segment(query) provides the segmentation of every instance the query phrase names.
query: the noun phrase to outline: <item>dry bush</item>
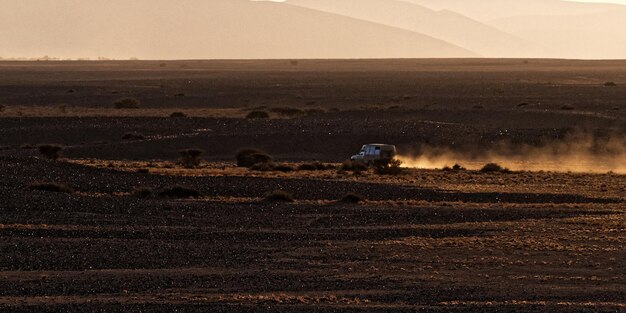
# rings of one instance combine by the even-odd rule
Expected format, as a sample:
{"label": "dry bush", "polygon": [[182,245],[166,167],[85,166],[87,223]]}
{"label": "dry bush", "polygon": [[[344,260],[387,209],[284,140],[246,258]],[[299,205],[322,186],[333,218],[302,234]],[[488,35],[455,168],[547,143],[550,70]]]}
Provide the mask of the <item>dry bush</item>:
{"label": "dry bush", "polygon": [[273,159],[270,155],[266,153],[261,150],[253,148],[248,148],[240,150],[236,153],[237,167],[245,167],[249,168],[257,164],[262,163],[271,163]]}
{"label": "dry bush", "polygon": [[292,172],[296,170],[291,166],[282,164],[275,164],[272,162],[268,162],[266,163],[258,163],[250,167],[249,170],[255,171],[266,172],[285,172],[283,173]]}
{"label": "dry bush", "polygon": [[132,133],[127,133],[122,136],[122,140],[144,140],[145,138],[145,136],[144,135],[139,133],[134,132]]}
{"label": "dry bush", "polygon": [[356,171],[364,171],[368,170],[368,169],[367,165],[361,162],[354,161],[350,160],[345,160],[342,164],[339,169],[339,170],[344,171],[351,171],[355,172]]}
{"label": "dry bush", "polygon": [[491,173],[495,172],[506,173],[510,172],[508,169],[503,167],[498,164],[494,163],[489,163],[485,165],[480,171],[484,173]]}
{"label": "dry bush", "polygon": [[170,114],[170,117],[173,118],[185,118],[188,116],[185,113],[181,112],[174,112]]}
{"label": "dry bush", "polygon": [[159,194],[159,196],[166,198],[187,199],[185,198],[197,198],[201,197],[201,194],[197,191],[196,190],[184,187],[177,186],[161,191]]}
{"label": "dry bush", "polygon": [[140,106],[140,102],[138,99],[134,98],[124,98],[126,99],[122,99],[115,101],[114,105],[116,109],[138,109]]}
{"label": "dry bush", "polygon": [[6,108],[6,106],[1,104],[0,105],[0,112],[4,112]]}
{"label": "dry bush", "polygon": [[467,169],[458,164],[456,164],[452,167],[447,166],[443,168],[443,171],[464,171]]}
{"label": "dry bush", "polygon": [[608,87],[616,87],[617,85],[616,83],[612,81],[607,81],[609,82],[605,82],[603,85],[603,86]]}
{"label": "dry bush", "polygon": [[276,165],[273,170],[276,171],[288,173],[286,172],[293,172],[295,169],[292,167],[288,165]]}
{"label": "dry bush", "polygon": [[457,171],[464,171],[467,169],[458,164],[455,164],[452,168],[452,170]]}
{"label": "dry bush", "polygon": [[32,183],[29,187],[30,190],[34,190],[51,192],[66,193],[73,193],[74,191],[73,189],[65,185],[57,183],[50,183],[34,182],[36,183]]}
{"label": "dry bush", "polygon": [[323,171],[332,169],[336,168],[332,165],[327,165],[323,163],[319,162],[311,162],[313,163],[308,163],[300,164],[297,169],[300,171]]}
{"label": "dry bush", "polygon": [[402,173],[404,169],[401,167],[402,163],[400,160],[394,159],[389,160],[377,160],[372,163],[372,167],[373,167],[375,172],[379,175],[398,175]]}
{"label": "dry bush", "polygon": [[318,169],[318,168],[315,163],[306,163],[298,166],[298,171],[317,171]]}
{"label": "dry bush", "polygon": [[338,201],[341,203],[357,204],[361,203],[366,200],[361,196],[356,194],[350,193],[348,194],[347,194]]}
{"label": "dry bush", "polygon": [[569,105],[564,105],[559,109],[567,111],[575,110],[575,108],[573,106]]}
{"label": "dry bush", "polygon": [[154,194],[153,190],[149,188],[137,188],[133,190],[131,194],[133,197],[142,198],[149,198],[153,196]]}
{"label": "dry bush", "polygon": [[297,108],[281,107],[277,107],[279,108],[271,108],[270,111],[284,116],[293,116],[300,115],[304,113],[305,112]]}
{"label": "dry bush", "polygon": [[270,117],[269,115],[270,114],[265,111],[253,111],[249,113],[248,114],[246,117],[248,119],[266,119]]}
{"label": "dry bush", "polygon": [[249,170],[255,171],[266,172],[274,171],[275,169],[275,164],[271,162],[262,162],[254,164],[250,168],[249,166]]}
{"label": "dry bush", "polygon": [[281,190],[277,190],[267,194],[264,198],[265,201],[270,202],[293,202],[295,201],[292,194],[289,193]]}
{"label": "dry bush", "polygon": [[187,168],[194,168],[200,165],[201,162],[200,157],[203,153],[203,151],[199,149],[182,149],[184,150],[179,150],[180,158],[179,157],[180,164]]}
{"label": "dry bush", "polygon": [[529,103],[525,102],[521,103],[520,103],[516,106],[518,107],[522,107],[529,106]]}
{"label": "dry bush", "polygon": [[63,149],[63,147],[59,145],[56,145],[49,144],[45,145],[42,145],[38,147],[39,152],[47,159],[56,160],[60,157],[60,153]]}
{"label": "dry bush", "polygon": [[319,109],[308,109],[304,111],[307,115],[314,115],[326,113],[326,111],[318,108]]}

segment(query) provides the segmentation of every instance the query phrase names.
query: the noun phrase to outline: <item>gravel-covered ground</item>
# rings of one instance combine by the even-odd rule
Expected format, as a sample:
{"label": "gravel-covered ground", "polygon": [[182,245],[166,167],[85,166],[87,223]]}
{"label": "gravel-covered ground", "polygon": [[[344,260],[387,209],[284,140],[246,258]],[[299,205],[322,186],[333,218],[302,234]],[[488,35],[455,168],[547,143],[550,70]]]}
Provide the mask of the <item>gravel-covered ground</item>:
{"label": "gravel-covered ground", "polygon": [[[255,172],[234,168],[234,153],[242,147],[261,147],[282,163],[295,167],[313,159],[338,165],[367,142],[396,143],[401,153],[417,155],[427,147],[471,155],[505,146],[511,156],[554,142],[567,153],[583,137],[592,153],[605,154],[618,164],[625,154],[626,65],[623,61],[493,60],[365,60],[361,61],[301,61],[294,67],[289,61],[182,61],[178,62],[20,63],[0,62],[0,200],[0,312],[574,312],[626,312],[626,177],[623,173],[495,172],[407,169],[399,176],[380,176],[370,170],[357,174],[329,169],[317,172]],[[202,167],[190,171],[173,164],[182,148],[204,149]],[[114,100],[126,97],[139,98],[143,109],[106,117]],[[198,198],[175,199],[159,196],[158,192],[180,185],[198,192]],[[64,145],[60,160],[45,160],[36,147],[50,142]],[[32,190],[33,183],[59,183],[74,190],[69,193]],[[264,201],[265,194],[282,189],[293,196],[294,202],[280,203]],[[272,118],[256,120],[242,118],[253,109],[270,111]],[[364,201],[354,204],[337,201],[349,193],[360,195]],[[296,108],[302,112],[286,117],[272,108]],[[139,197],[132,193],[141,188],[154,191],[153,196]],[[189,113],[188,118],[169,118],[175,110]],[[122,139],[127,132],[141,134],[144,138]],[[617,83],[615,87],[602,86],[607,80]]]}

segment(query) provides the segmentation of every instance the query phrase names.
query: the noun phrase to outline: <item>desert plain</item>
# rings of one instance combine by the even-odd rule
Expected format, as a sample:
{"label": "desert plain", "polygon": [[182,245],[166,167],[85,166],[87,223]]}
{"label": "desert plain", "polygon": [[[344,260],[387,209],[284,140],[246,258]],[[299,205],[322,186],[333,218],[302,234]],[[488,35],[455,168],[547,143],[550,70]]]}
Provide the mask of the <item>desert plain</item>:
{"label": "desert plain", "polygon": [[[0,62],[0,312],[579,312],[626,312],[626,61],[583,61],[523,59],[393,60],[353,60]],[[368,143],[396,144],[403,167],[399,172],[383,173],[344,162]],[[273,158],[272,166],[237,167],[236,152],[255,147]],[[178,160],[182,149],[201,150],[197,163],[187,167]],[[59,158],[48,159],[39,150],[42,145],[61,146]],[[481,170],[486,163],[497,163],[502,169]],[[131,99],[132,106],[115,106],[123,99]]]}

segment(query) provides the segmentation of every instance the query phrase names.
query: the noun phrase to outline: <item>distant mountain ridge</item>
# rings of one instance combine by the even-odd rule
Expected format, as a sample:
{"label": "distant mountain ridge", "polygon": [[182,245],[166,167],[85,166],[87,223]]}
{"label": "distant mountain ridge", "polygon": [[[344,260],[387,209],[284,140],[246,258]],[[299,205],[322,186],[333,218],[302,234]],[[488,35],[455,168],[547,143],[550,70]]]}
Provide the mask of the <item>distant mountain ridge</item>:
{"label": "distant mountain ridge", "polygon": [[447,10],[437,11],[409,2],[398,0],[287,0],[286,3],[308,8],[342,15],[392,26],[416,32],[444,40],[487,57],[500,56],[530,56],[535,50],[531,43],[504,32],[490,25],[484,24],[452,11]]}
{"label": "distant mountain ridge", "polygon": [[436,10],[450,10],[480,21],[485,22],[493,20],[519,16],[536,15],[568,15],[589,14],[624,9],[626,6],[617,4],[601,3],[589,3],[559,0],[403,0],[405,1],[416,4]]}
{"label": "distant mountain ridge", "polygon": [[[55,0],[56,14],[45,9],[47,0],[3,0],[0,4],[0,56],[27,54],[63,56],[72,55],[112,56],[125,54],[142,58],[159,59],[193,58],[201,59],[342,58],[389,58],[476,57],[475,53],[444,41],[421,34],[381,24],[274,2],[253,2],[245,0],[188,0],[178,4],[168,0],[111,0],[96,4],[72,0]],[[32,21],[31,16],[39,17]]]}
{"label": "distant mountain ridge", "polygon": [[404,0],[413,3],[440,10],[451,10],[481,21],[496,28],[516,36],[534,44],[537,49],[533,56],[538,57],[596,59],[626,59],[626,6],[618,4],[598,3],[589,3],[555,0]]}

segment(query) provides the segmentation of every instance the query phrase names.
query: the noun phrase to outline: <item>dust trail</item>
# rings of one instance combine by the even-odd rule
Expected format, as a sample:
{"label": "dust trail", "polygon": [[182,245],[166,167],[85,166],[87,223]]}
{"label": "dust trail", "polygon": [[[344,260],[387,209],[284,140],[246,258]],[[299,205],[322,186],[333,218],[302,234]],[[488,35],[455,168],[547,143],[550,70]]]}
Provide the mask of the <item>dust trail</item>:
{"label": "dust trail", "polygon": [[471,152],[456,151],[447,148],[427,147],[422,147],[419,152],[412,155],[401,155],[397,158],[403,162],[405,167],[429,169],[439,169],[457,164],[469,169],[479,169],[487,163],[494,162],[515,171],[543,171],[589,173],[602,173],[613,172],[619,174],[626,174],[626,138],[623,133],[601,136],[595,136],[588,133],[577,132],[566,136],[561,140],[548,142],[537,146],[514,144],[502,142],[485,151]]}

